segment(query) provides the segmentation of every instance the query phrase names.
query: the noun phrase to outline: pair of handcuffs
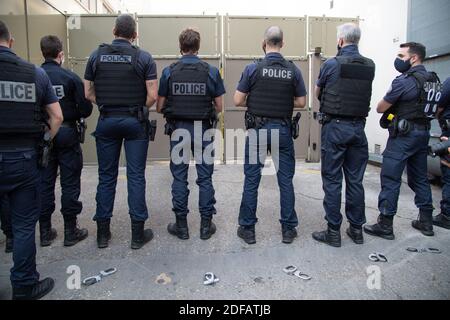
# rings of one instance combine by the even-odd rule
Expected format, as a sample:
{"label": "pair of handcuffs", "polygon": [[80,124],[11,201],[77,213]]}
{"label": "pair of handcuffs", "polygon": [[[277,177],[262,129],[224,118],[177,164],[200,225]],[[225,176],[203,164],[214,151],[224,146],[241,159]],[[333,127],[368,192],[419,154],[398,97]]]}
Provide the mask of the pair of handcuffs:
{"label": "pair of handcuffs", "polygon": [[110,268],[103,271],[100,271],[100,273],[98,275],[90,277],[87,278],[82,281],[82,284],[86,286],[90,286],[99,282],[105,277],[109,276],[117,272],[117,269],[115,268]]}
{"label": "pair of handcuffs", "polygon": [[303,280],[308,281],[312,279],[312,277],[302,272],[295,266],[289,266],[283,269],[283,271],[287,274],[292,276],[292,275]]}

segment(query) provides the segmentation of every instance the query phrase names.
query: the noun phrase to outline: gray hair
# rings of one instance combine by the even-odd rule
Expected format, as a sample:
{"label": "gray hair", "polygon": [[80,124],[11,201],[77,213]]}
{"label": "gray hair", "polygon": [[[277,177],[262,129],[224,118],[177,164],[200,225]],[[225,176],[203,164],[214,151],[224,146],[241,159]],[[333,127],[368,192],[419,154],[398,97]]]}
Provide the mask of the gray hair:
{"label": "gray hair", "polygon": [[347,23],[339,26],[338,25],[337,32],[338,39],[344,39],[345,42],[358,45],[361,37],[361,30],[357,24],[353,23]]}
{"label": "gray hair", "polygon": [[283,32],[281,28],[277,26],[272,26],[268,28],[267,28],[264,35],[264,39],[269,46],[274,47],[281,47],[283,42]]}

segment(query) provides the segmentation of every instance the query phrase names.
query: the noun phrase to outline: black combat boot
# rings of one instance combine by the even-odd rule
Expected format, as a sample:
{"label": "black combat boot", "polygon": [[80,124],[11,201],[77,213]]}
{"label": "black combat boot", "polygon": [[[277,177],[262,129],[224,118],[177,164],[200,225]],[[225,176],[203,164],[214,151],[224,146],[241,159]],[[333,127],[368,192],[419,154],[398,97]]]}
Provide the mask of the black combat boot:
{"label": "black combat boot", "polygon": [[425,236],[430,236],[428,237],[434,236],[433,226],[433,222],[432,211],[420,211],[419,215],[418,220],[412,221],[412,227],[422,232]]}
{"label": "black combat boot", "polygon": [[143,221],[132,221],[131,225],[132,233],[131,249],[132,249],[136,250],[141,248],[147,243],[153,239],[153,233],[151,229],[144,229],[145,222]]}
{"label": "black combat boot", "polygon": [[43,247],[47,247],[51,245],[56,238],[57,236],[57,231],[53,228],[52,227],[51,220],[47,220],[45,221],[41,221],[39,222],[40,236],[40,246]]}
{"label": "black combat boot", "polygon": [[240,226],[238,229],[237,233],[238,237],[239,237],[244,240],[247,244],[251,245],[256,244],[255,230],[255,226]]}
{"label": "black combat boot", "polygon": [[176,222],[174,223],[170,223],[167,228],[167,229],[170,234],[175,236],[182,240],[188,240],[189,238],[189,233],[187,219],[186,217],[180,217],[176,216]]}
{"label": "black combat boot", "polygon": [[64,233],[64,246],[68,247],[73,246],[79,242],[87,238],[88,236],[88,230],[86,229],[79,229],[77,225],[77,218],[75,217],[71,217],[69,218],[65,218],[64,221],[65,232]]}
{"label": "black combat boot", "polygon": [[285,244],[289,244],[293,243],[293,242],[298,235],[296,228],[286,226],[282,226],[282,242]]}
{"label": "black combat boot", "polygon": [[212,217],[206,218],[201,217],[200,233],[200,237],[202,240],[206,240],[210,239],[213,234],[215,234],[216,230],[216,226],[212,221]]}
{"label": "black combat boot", "polygon": [[50,292],[54,287],[54,280],[51,278],[47,278],[43,280],[32,286],[23,287],[19,287],[15,288],[13,286],[12,300],[39,300]]}
{"label": "black combat boot", "polygon": [[442,213],[438,215],[434,217],[433,218],[433,225],[439,227],[450,230],[450,216],[449,216]]}
{"label": "black combat boot", "polygon": [[5,253],[12,253],[13,251],[13,237],[12,235],[8,235],[6,236],[5,249]]}
{"label": "black combat boot", "polygon": [[109,244],[109,240],[111,239],[110,224],[110,219],[107,220],[97,221],[97,240],[98,248],[102,249],[103,248],[107,248]]}
{"label": "black combat boot", "polygon": [[363,234],[362,227],[358,227],[351,225],[350,226],[346,231],[348,236],[352,239],[355,244],[362,244],[364,243],[364,239]]}
{"label": "black combat boot", "polygon": [[382,214],[380,214],[377,221],[378,221],[377,224],[364,226],[364,231],[368,234],[374,236],[380,237],[387,240],[394,240],[395,236],[393,232],[393,221],[394,217],[392,216],[386,216]]}
{"label": "black combat boot", "polygon": [[327,230],[320,232],[314,232],[312,235],[313,239],[319,242],[321,242],[329,245],[333,247],[341,247],[341,235],[339,230],[335,230],[328,226]]}

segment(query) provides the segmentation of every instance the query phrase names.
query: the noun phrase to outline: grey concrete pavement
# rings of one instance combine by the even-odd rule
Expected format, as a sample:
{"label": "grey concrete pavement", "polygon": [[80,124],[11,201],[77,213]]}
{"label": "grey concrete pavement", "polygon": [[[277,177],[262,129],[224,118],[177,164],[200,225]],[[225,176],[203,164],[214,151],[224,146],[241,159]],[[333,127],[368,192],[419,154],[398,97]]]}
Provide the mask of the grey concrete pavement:
{"label": "grey concrete pavement", "polygon": [[[299,237],[292,245],[282,245],[279,218],[279,194],[275,176],[264,176],[260,187],[256,246],[247,246],[236,236],[237,218],[243,184],[243,171],[240,165],[218,165],[214,176],[218,213],[214,220],[218,227],[218,232],[210,241],[199,240],[198,188],[195,184],[195,168],[191,168],[189,181],[191,190],[189,223],[191,240],[181,241],[169,235],[166,230],[167,224],[174,219],[171,209],[171,176],[167,164],[149,164],[147,171],[147,202],[151,216],[147,225],[153,229],[156,238],[141,250],[133,251],[129,248],[131,235],[126,193],[126,174],[123,168],[120,172],[112,228],[113,237],[108,248],[100,251],[96,246],[96,228],[92,218],[95,211],[95,196],[97,181],[97,167],[86,167],[83,172],[82,198],[84,209],[79,221],[80,226],[88,228],[90,234],[88,239],[72,248],[63,248],[63,224],[58,205],[53,218],[54,225],[58,231],[58,238],[50,248],[38,248],[37,261],[41,277],[52,276],[56,281],[56,287],[45,299],[450,299],[450,231],[435,228],[436,237],[428,238],[411,228],[411,221],[417,217],[413,193],[403,184],[399,205],[399,213],[394,223],[397,240],[391,242],[365,235],[366,245],[356,246],[345,234],[346,222],[343,228],[343,247],[338,249],[317,243],[311,237],[311,232],[324,229],[320,164],[309,164],[298,162],[295,180],[296,196],[296,208],[300,218]],[[68,277],[67,268],[72,265],[80,266],[82,279],[110,267],[116,267],[118,272],[94,286],[69,291],[66,284]],[[369,166],[365,178],[368,223],[373,223],[377,217],[377,199],[380,188],[378,167]],[[12,257],[3,253],[3,237],[0,241],[0,299],[10,299],[9,271]],[[370,290],[367,286],[367,267],[377,264],[381,269],[381,290]],[[284,274],[282,268],[293,264],[312,277],[312,281],[304,281]],[[409,246],[436,247],[443,251],[441,255],[408,253],[405,249]],[[213,287],[202,286],[203,273],[213,271],[221,280]],[[390,262],[375,264],[367,259],[371,252],[384,252]],[[441,195],[439,187],[433,187],[435,205],[438,209]],[[61,195],[57,184],[57,198]]]}

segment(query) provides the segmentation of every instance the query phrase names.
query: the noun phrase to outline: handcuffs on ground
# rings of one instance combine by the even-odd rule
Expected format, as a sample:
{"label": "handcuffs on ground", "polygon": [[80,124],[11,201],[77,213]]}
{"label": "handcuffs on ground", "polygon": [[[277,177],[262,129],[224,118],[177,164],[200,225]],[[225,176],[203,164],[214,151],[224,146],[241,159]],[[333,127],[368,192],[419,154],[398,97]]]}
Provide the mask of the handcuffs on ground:
{"label": "handcuffs on ground", "polygon": [[289,275],[293,275],[303,280],[308,281],[312,279],[312,277],[302,272],[295,266],[289,266],[285,268],[282,271]]}
{"label": "handcuffs on ground", "polygon": [[388,260],[386,256],[384,254],[380,253],[373,253],[369,255],[369,260],[373,261],[374,262],[388,262]]}
{"label": "handcuffs on ground", "polygon": [[218,277],[213,273],[211,272],[209,272],[204,275],[204,279],[203,284],[207,286],[208,285],[213,285],[218,282],[220,281]]}
{"label": "handcuffs on ground", "polygon": [[417,253],[427,253],[440,254],[443,252],[439,249],[435,248],[420,248],[422,249],[412,247],[408,247],[406,250],[410,252]]}
{"label": "handcuffs on ground", "polygon": [[87,278],[82,281],[82,284],[86,286],[90,286],[99,282],[105,277],[109,276],[117,272],[117,269],[115,268],[109,268],[109,269],[102,271],[100,271],[100,273],[98,275],[90,277]]}

